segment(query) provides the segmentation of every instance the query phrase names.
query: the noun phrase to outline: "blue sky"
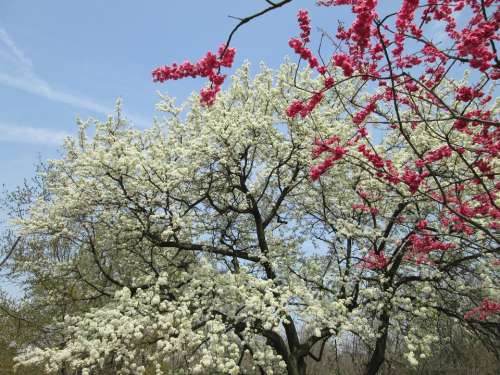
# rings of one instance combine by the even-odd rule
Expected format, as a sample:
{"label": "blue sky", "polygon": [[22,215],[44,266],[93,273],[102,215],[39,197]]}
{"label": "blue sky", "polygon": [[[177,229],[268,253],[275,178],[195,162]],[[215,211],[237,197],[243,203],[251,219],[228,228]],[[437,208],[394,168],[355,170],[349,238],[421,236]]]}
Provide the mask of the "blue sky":
{"label": "blue sky", "polygon": [[[155,115],[154,106],[158,100],[157,89],[183,100],[204,83],[200,80],[184,80],[160,85],[152,83],[150,72],[156,66],[187,59],[196,60],[208,50],[215,50],[225,39],[236,21],[227,15],[246,16],[268,6],[264,0],[238,0],[192,1],[170,0],[137,2],[112,0],[79,2],[58,0],[45,1],[1,0],[0,5],[0,149],[0,183],[11,189],[33,175],[34,165],[37,161],[57,157],[59,145],[64,137],[75,133],[75,119],[93,117],[103,119],[111,112],[117,97],[123,98],[125,115],[139,127],[147,127]],[[297,35],[296,14],[299,8],[310,8],[314,24],[334,32],[340,9],[318,9],[313,0],[295,0],[291,4],[268,14],[243,27],[232,42],[237,49],[236,68],[247,58],[256,66],[261,60],[275,68],[290,51],[287,44],[289,37]],[[347,14],[348,7],[341,10]]]}

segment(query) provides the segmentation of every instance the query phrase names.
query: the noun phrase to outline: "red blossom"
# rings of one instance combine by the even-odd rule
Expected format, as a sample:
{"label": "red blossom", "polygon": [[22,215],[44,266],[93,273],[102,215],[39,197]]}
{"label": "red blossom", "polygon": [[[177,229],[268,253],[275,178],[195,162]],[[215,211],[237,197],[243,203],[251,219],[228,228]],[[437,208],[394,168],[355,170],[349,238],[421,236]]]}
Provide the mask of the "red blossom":
{"label": "red blossom", "polygon": [[317,58],[314,56],[310,50],[304,46],[304,42],[302,40],[295,38],[291,38],[289,42],[289,46],[294,50],[296,54],[300,55],[300,57],[309,62],[309,66],[312,68],[318,67],[319,65]]}
{"label": "red blossom", "polygon": [[353,123],[357,125],[361,124],[370,114],[376,110],[376,105],[377,101],[381,99],[383,95],[375,95],[369,99],[368,104],[364,109],[356,113],[353,117]]}
{"label": "red blossom", "polygon": [[[411,260],[418,264],[425,263],[431,263],[429,258],[429,254],[434,251],[445,251],[453,249],[457,246],[451,243],[447,243],[443,242],[438,239],[428,231],[418,228],[423,232],[420,234],[413,234],[409,237],[408,244],[408,248],[407,253],[405,258],[408,260]],[[422,227],[423,223],[419,226]],[[424,224],[427,226],[427,223]]]}
{"label": "red blossom", "polygon": [[358,146],[358,151],[362,153],[372,164],[375,168],[379,169],[384,167],[384,163],[383,159],[374,152],[367,149],[366,145],[363,144]]}
{"label": "red blossom", "polygon": [[324,96],[323,92],[318,92],[313,95],[307,102],[303,102],[299,100],[294,100],[289,106],[286,111],[287,116],[293,118],[299,114],[303,118],[310,114],[314,109],[322,100]]}
{"label": "red blossom", "polygon": [[401,59],[401,55],[404,49],[405,34],[410,28],[413,35],[418,37],[421,36],[421,30],[416,27],[413,23],[414,15],[417,8],[419,4],[419,0],[404,0],[402,6],[397,15],[396,22],[396,26],[397,32],[395,36],[395,40],[396,48],[392,50],[393,55],[397,57],[400,65],[405,65]]}
{"label": "red blossom", "polygon": [[329,89],[333,87],[335,82],[333,78],[331,77],[327,77],[326,79],[325,77],[324,85],[325,89]]}
{"label": "red blossom", "polygon": [[301,35],[300,36],[303,42],[305,43],[309,42],[309,38],[311,30],[310,23],[310,19],[307,10],[299,10],[298,15],[299,26],[302,31]]}
{"label": "red blossom", "polygon": [[339,67],[343,69],[343,74],[347,77],[351,76],[353,74],[354,70],[352,61],[348,55],[341,53],[340,53],[333,56],[332,59],[334,65]]}
{"label": "red blossom", "polygon": [[461,87],[457,89],[457,94],[456,99],[460,101],[467,102],[471,101],[472,99],[481,97],[484,95],[480,90],[474,89],[470,87]]}
{"label": "red blossom", "polygon": [[176,80],[189,77],[193,78],[198,77],[205,77],[209,79],[211,87],[202,89],[200,93],[202,103],[206,105],[212,105],[216,95],[224,81],[226,76],[218,74],[221,67],[231,67],[234,60],[235,52],[235,48],[228,48],[224,45],[220,45],[217,55],[209,51],[202,59],[194,64],[188,61],[179,65],[175,63],[169,66],[165,66],[154,69],[152,73],[154,82],[164,82],[168,80]]}
{"label": "red blossom", "polygon": [[375,215],[378,213],[378,209],[375,207],[371,207],[367,205],[363,204],[352,204],[352,209],[356,211],[362,211],[360,212],[370,213]]}
{"label": "red blossom", "polygon": [[498,40],[497,32],[499,27],[499,20],[495,19],[495,20],[481,22],[470,29],[464,29],[457,45],[458,54],[462,57],[470,57],[470,67],[479,69],[481,71],[485,71],[492,66],[492,61],[496,56],[490,48],[489,41],[492,40]]}
{"label": "red blossom", "polygon": [[435,162],[441,160],[441,159],[450,157],[452,154],[452,149],[447,145],[445,145],[433,151],[428,152],[425,156],[424,159],[424,163],[427,164]]}
{"label": "red blossom", "polygon": [[427,228],[428,222],[425,220],[420,220],[417,224],[416,226],[418,228],[416,229],[423,230]]}
{"label": "red blossom", "polygon": [[303,102],[299,100],[294,100],[289,106],[286,111],[287,116],[293,118],[295,117],[303,110],[304,106]]}
{"label": "red blossom", "polygon": [[402,176],[401,177],[402,181],[408,186],[411,193],[416,193],[424,179],[429,175],[429,171],[425,171],[421,173],[416,172],[406,167]]}
{"label": "red blossom", "polygon": [[487,319],[491,315],[500,314],[500,303],[493,301],[489,299],[485,298],[480,306],[476,307],[469,311],[464,315],[464,319],[468,320],[472,318],[477,315],[479,320],[483,321]]}
{"label": "red blossom", "polygon": [[363,259],[359,264],[359,267],[365,268],[373,270],[378,270],[386,268],[389,263],[389,261],[386,257],[384,251],[378,252],[371,250]]}
{"label": "red blossom", "polygon": [[330,144],[340,139],[336,136],[332,136],[328,141],[323,142],[316,140],[315,143],[316,144],[313,150],[313,157],[316,158],[324,152],[328,152],[330,155],[327,157],[320,163],[310,168],[310,178],[314,181],[320,178],[321,175],[325,173],[328,169],[332,167],[336,161],[340,160],[347,152],[346,148],[339,146],[333,147],[329,147]]}

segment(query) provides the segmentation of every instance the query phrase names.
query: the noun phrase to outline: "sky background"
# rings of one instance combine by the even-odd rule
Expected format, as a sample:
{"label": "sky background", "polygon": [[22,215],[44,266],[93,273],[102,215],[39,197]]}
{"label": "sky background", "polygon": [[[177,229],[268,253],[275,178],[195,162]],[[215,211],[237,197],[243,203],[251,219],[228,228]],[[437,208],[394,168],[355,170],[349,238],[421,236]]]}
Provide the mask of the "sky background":
{"label": "sky background", "polygon": [[[88,0],[84,2],[56,0],[37,1],[15,0],[0,0],[0,184],[7,190],[11,190],[33,176],[36,163],[58,157],[62,139],[76,133],[76,117],[84,119],[91,117],[103,120],[112,112],[117,98],[121,97],[125,116],[140,129],[148,127],[154,116],[161,116],[154,108],[159,99],[157,90],[175,97],[180,101],[201,88],[205,81],[188,79],[159,85],[152,82],[151,71],[158,66],[186,60],[196,61],[209,50],[215,51],[221,43],[225,41],[236,21],[227,16],[246,17],[269,6],[264,0],[178,0],[146,1]],[[234,68],[238,67],[246,60],[252,61],[255,72],[261,60],[273,68],[279,66],[285,55],[293,55],[288,45],[289,38],[299,34],[296,18],[298,9],[305,8],[310,10],[313,25],[335,32],[337,19],[346,20],[350,8],[318,9],[313,0],[295,0],[290,4],[267,14],[242,27],[234,38],[232,44],[237,50]],[[0,279],[0,284],[13,296],[20,297],[19,287]],[[313,39],[319,32],[313,29]],[[315,49],[319,38],[312,45]]]}

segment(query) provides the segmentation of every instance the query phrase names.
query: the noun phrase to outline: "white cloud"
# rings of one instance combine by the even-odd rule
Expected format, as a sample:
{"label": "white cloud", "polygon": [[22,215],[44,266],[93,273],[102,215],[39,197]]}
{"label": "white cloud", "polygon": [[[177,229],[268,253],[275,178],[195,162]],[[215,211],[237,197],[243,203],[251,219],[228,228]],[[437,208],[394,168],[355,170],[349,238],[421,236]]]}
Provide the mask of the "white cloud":
{"label": "white cloud", "polygon": [[66,132],[43,128],[37,128],[25,126],[21,126],[12,124],[4,124],[0,123],[0,141],[14,142],[19,143],[41,144],[52,145],[61,145],[64,139],[70,135]]}
{"label": "white cloud", "polygon": [[[0,28],[0,84],[15,88],[53,101],[92,111],[101,114],[107,115],[113,113],[113,108],[108,106],[104,106],[92,99],[77,93],[73,93],[59,88],[54,87],[48,82],[36,74],[32,61],[28,58],[4,29]],[[149,121],[137,115],[129,115],[128,118],[137,125],[144,127]]]}
{"label": "white cloud", "polygon": [[0,50],[4,56],[12,60],[13,63],[20,63],[20,66],[27,68],[32,69],[33,65],[30,59],[27,58],[22,51],[18,48],[14,42],[9,36],[5,30],[0,28],[0,40],[5,46],[7,50]]}
{"label": "white cloud", "polygon": [[0,29],[0,58],[6,62],[0,70],[0,83],[12,87],[40,96],[50,100],[63,103],[77,107],[86,109],[103,114],[107,114],[112,112],[112,108],[103,106],[89,98],[63,90],[55,88],[36,74],[31,60],[25,56],[21,49],[16,44],[4,29]]}

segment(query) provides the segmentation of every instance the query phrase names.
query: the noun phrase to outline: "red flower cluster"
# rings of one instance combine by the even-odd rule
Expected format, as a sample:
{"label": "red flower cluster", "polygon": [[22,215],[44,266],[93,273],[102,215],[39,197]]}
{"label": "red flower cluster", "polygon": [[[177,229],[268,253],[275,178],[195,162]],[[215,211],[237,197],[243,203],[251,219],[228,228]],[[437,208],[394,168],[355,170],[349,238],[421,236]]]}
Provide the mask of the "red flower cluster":
{"label": "red flower cluster", "polygon": [[[310,21],[308,13],[306,10],[300,10],[297,15],[299,26],[301,30],[300,39],[296,38],[291,38],[289,41],[289,45],[300,57],[308,62],[310,68],[316,68],[318,73],[324,76],[327,72],[327,67],[320,65],[317,58],[313,54],[311,50],[305,46],[308,41],[309,43],[310,31]],[[332,77],[325,77],[324,82],[324,89],[316,93],[306,102],[296,100],[292,102],[286,111],[288,116],[294,118],[299,114],[304,118],[320,103],[324,96],[323,92],[333,87],[335,82]]]}
{"label": "red flower cluster", "polygon": [[352,12],[357,16],[349,29],[347,30],[340,28],[337,37],[342,40],[355,42],[351,46],[350,53],[357,59],[362,59],[364,53],[370,46],[370,37],[374,31],[372,24],[377,15],[375,9],[377,4],[377,0],[360,0],[346,1],[339,0],[335,1],[322,1],[318,4],[326,6],[349,5],[352,5]]}
{"label": "red flower cluster", "polygon": [[[497,33],[500,22],[500,10],[498,7],[490,19],[486,19],[486,9],[491,6],[494,2],[493,0],[480,1],[472,0],[463,1],[449,0],[429,0],[428,5],[424,10],[422,18],[426,23],[431,21],[432,19],[445,22],[446,23],[445,30],[450,38],[456,43],[455,49],[458,57],[467,59],[470,66],[483,72],[495,65],[496,54],[491,48],[490,41],[499,40]],[[462,11],[466,4],[469,6],[470,10],[469,22],[463,30],[457,31],[457,23],[454,17],[453,13]],[[499,79],[492,74],[492,79]]]}
{"label": "red flower cluster", "polygon": [[343,71],[344,76],[348,77],[352,76],[352,75],[354,71],[353,63],[350,57],[347,55],[343,53],[338,53],[340,54],[337,54],[332,57],[332,61],[334,65],[340,67]]}
{"label": "red flower cluster", "polygon": [[424,179],[429,176],[429,172],[428,171],[424,171],[421,173],[416,172],[408,168],[405,168],[403,175],[401,176],[401,180],[408,186],[411,193],[416,193]]}
{"label": "red flower cluster", "polygon": [[393,49],[392,54],[396,57],[401,61],[401,55],[404,49],[405,34],[406,34],[408,29],[411,29],[412,34],[418,37],[420,37],[422,34],[421,30],[413,23],[415,12],[419,4],[419,0],[404,0],[402,6],[397,15],[396,22],[396,26],[397,32],[395,36],[395,40],[396,48]]}
{"label": "red flower cluster", "polygon": [[382,98],[382,95],[375,95],[369,99],[368,104],[364,109],[356,113],[353,117],[353,123],[357,125],[360,125],[370,114],[376,110],[376,104],[378,100]]}
{"label": "red flower cluster", "polygon": [[371,250],[363,259],[359,264],[359,267],[365,268],[373,270],[378,270],[386,268],[389,263],[389,261],[386,257],[384,253],[385,252],[377,252],[373,250]]}
{"label": "red flower cluster", "polygon": [[307,11],[305,10],[299,10],[298,15],[299,26],[302,31],[300,35],[301,39],[305,43],[309,42],[309,38],[311,30],[310,23],[310,19]]}
{"label": "red flower cluster", "polygon": [[326,6],[345,5],[350,5],[354,4],[359,0],[318,0],[317,3],[319,5]]}
{"label": "red flower cluster", "polygon": [[478,315],[479,320],[485,321],[488,317],[488,316],[496,314],[500,314],[500,303],[493,301],[489,299],[484,299],[481,305],[469,311],[464,315],[464,319],[470,319],[475,316]]}
{"label": "red flower cluster", "polygon": [[370,38],[372,31],[372,24],[377,15],[375,9],[377,4],[377,0],[359,0],[355,3],[353,3],[352,10],[357,16],[349,30],[348,33],[350,37],[357,45],[357,51],[353,51],[355,56],[361,58],[363,53],[370,45]]}
{"label": "red flower cluster", "polygon": [[427,220],[421,220],[417,223],[416,227],[417,229],[422,231],[423,230],[427,228],[428,224]]}
{"label": "red flower cluster", "polygon": [[289,42],[289,46],[294,50],[296,54],[300,55],[304,60],[308,61],[310,67],[313,68],[320,66],[317,59],[307,47],[305,47],[305,43],[301,40],[296,38],[291,38]]}
{"label": "red flower cluster", "polygon": [[[433,236],[429,231],[424,230],[422,234],[413,234],[409,236],[408,243],[408,251],[406,255],[406,259],[414,261],[417,264],[425,263],[430,264],[431,262],[428,257],[431,252],[436,251],[444,251],[453,249],[457,246],[451,243],[447,243],[440,241]],[[423,224],[419,223],[421,228]],[[424,225],[427,226],[427,223]]]}
{"label": "red flower cluster", "polygon": [[426,155],[423,160],[417,160],[415,163],[416,167],[421,168],[428,164],[438,161],[444,158],[447,158],[452,156],[452,150],[448,145],[444,145],[437,149],[429,152]]}
{"label": "red flower cluster", "polygon": [[375,168],[380,169],[384,167],[384,160],[378,155],[374,152],[367,149],[366,145],[362,144],[358,146],[358,151],[363,154],[363,156],[369,160]]}
{"label": "red flower cluster", "polygon": [[333,166],[334,162],[339,160],[347,153],[347,149],[341,146],[329,147],[331,138],[323,143],[317,141],[317,145],[313,150],[313,156],[317,157],[324,152],[328,152],[331,154],[323,160],[320,164],[313,166],[310,170],[310,178],[314,181],[318,179],[324,173]]}
{"label": "red flower cluster", "polygon": [[441,223],[444,227],[448,227],[455,232],[462,232],[470,235],[476,232],[471,226],[467,224],[466,219],[483,218],[489,218],[489,227],[496,230],[500,225],[500,211],[493,202],[497,199],[498,192],[500,191],[500,184],[490,191],[472,196],[469,200],[465,201],[459,194],[465,188],[461,183],[455,187],[455,191],[449,191],[443,196],[439,193],[433,193],[432,196],[438,202],[442,202],[446,201],[448,205],[453,211],[446,211],[441,213],[439,219]]}
{"label": "red flower cluster", "polygon": [[458,88],[456,92],[457,92],[456,99],[460,101],[467,102],[468,102],[475,98],[481,97],[484,95],[480,90],[474,89],[470,87],[462,87]]}
{"label": "red flower cluster", "polygon": [[459,56],[466,57],[471,57],[470,62],[470,67],[479,69],[481,71],[485,71],[492,66],[492,61],[497,57],[490,49],[489,40],[498,40],[499,38],[496,34],[499,27],[500,17],[500,13],[498,10],[493,21],[485,22],[479,22],[474,29],[463,29],[461,38],[458,43],[457,46]]}
{"label": "red flower cluster", "polygon": [[234,60],[235,52],[235,48],[228,48],[224,45],[221,45],[217,53],[208,52],[204,57],[194,64],[188,61],[179,65],[175,63],[170,66],[165,66],[154,69],[152,73],[154,82],[164,82],[168,80],[176,80],[188,77],[207,77],[211,83],[211,87],[202,89],[200,93],[201,97],[201,102],[207,105],[213,104],[216,95],[224,81],[226,76],[219,73],[221,67],[231,67]]}
{"label": "red flower cluster", "polygon": [[320,74],[325,74],[326,70],[326,67],[320,67],[317,58],[313,54],[310,49],[304,46],[310,41],[310,34],[311,30],[310,23],[310,19],[307,10],[299,10],[297,17],[300,29],[301,29],[300,39],[294,38],[289,39],[289,46],[293,49],[295,53],[299,55],[308,62],[311,68],[316,68]]}
{"label": "red flower cluster", "polygon": [[339,136],[334,135],[325,140],[315,139],[314,142],[314,147],[312,152],[313,156],[313,158],[317,158],[318,157],[324,152],[331,150],[329,146],[335,143],[339,144],[341,140]]}
{"label": "red flower cluster", "polygon": [[307,102],[303,102],[299,100],[293,101],[286,111],[287,116],[293,118],[300,114],[302,118],[306,117],[310,113],[311,113],[314,108],[320,103],[324,96],[322,92],[320,92],[313,95]]}
{"label": "red flower cluster", "polygon": [[353,210],[368,213],[375,215],[378,213],[378,209],[375,207],[371,207],[367,205],[363,204],[353,204],[352,207]]}

